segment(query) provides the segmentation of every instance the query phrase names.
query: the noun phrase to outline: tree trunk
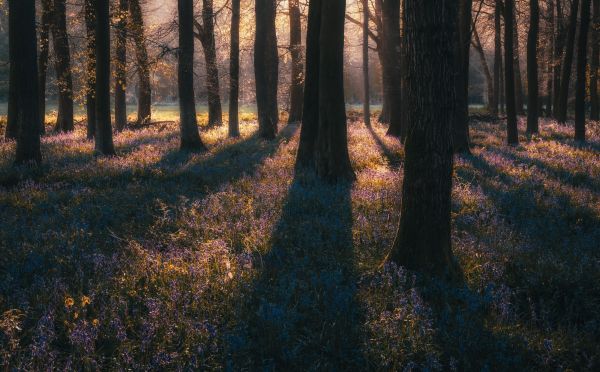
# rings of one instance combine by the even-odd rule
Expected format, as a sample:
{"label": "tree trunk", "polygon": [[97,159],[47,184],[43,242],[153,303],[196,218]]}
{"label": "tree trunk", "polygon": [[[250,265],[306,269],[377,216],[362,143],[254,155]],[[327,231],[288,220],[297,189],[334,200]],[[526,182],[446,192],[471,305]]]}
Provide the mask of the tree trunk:
{"label": "tree trunk", "polygon": [[52,16],[52,7],[51,0],[41,0],[41,17],[39,29],[39,34],[40,50],[38,58],[38,66],[39,104],[40,126],[40,133],[45,134],[45,120],[46,102],[45,98],[46,92],[46,84],[49,59],[49,49],[50,27]]}
{"label": "tree trunk", "polygon": [[469,104],[468,97],[469,75],[470,48],[471,42],[472,10],[472,0],[461,0],[458,5],[459,12],[457,37],[454,41],[456,50],[455,55],[457,59],[456,64],[457,68],[456,85],[456,101],[457,107],[455,111],[455,115],[453,129],[453,148],[455,153],[470,153],[469,144]]}
{"label": "tree trunk", "polygon": [[74,130],[73,108],[73,86],[71,69],[70,52],[66,21],[66,0],[54,0],[53,15],[53,20],[51,26],[54,50],[55,66],[57,77],[57,82],[59,93],[59,103],[58,114],[55,129],[57,131],[70,131]]}
{"label": "tree trunk", "polygon": [[530,0],[530,25],[528,37],[527,52],[527,66],[528,88],[528,106],[527,129],[527,134],[534,134],[539,132],[539,120],[538,101],[539,97],[538,76],[538,69],[537,50],[539,27],[539,4],[538,0]]}
{"label": "tree trunk", "polygon": [[577,67],[576,96],[575,125],[575,140],[583,142],[586,140],[586,110],[585,106],[586,94],[586,84],[588,37],[590,22],[590,8],[591,0],[582,0],[581,16],[578,45]]}
{"label": "tree trunk", "polygon": [[352,168],[348,151],[347,130],[344,91],[344,29],[346,0],[327,0],[321,2],[321,24],[319,41],[320,45],[318,98],[318,131],[315,149],[315,163],[318,176],[322,179],[331,182],[335,182],[354,179],[354,173]]}
{"label": "tree trunk", "polygon": [[179,30],[178,80],[180,111],[181,150],[194,151],[204,151],[205,147],[201,140],[198,129],[196,114],[194,91],[194,75],[193,71],[194,53],[193,6],[193,0],[178,0]]}
{"label": "tree trunk", "polygon": [[495,107],[497,109],[496,97],[494,95],[494,81],[486,59],[485,53],[482,45],[481,44],[480,38],[476,28],[475,28],[473,24],[473,38],[474,40],[473,45],[480,59],[485,79],[486,79],[486,86],[488,106],[488,111],[492,114]]}
{"label": "tree trunk", "polygon": [[85,0],[84,6],[86,30],[86,47],[87,51],[86,66],[86,101],[87,123],[87,137],[90,141],[94,138],[96,125],[96,98],[95,94],[96,76],[96,52],[95,33],[96,25],[94,0]]}
{"label": "tree trunk", "polygon": [[363,118],[364,122],[367,127],[371,127],[370,116],[371,118],[370,107],[370,91],[369,68],[369,0],[362,0],[363,12],[363,40],[362,51],[363,73],[363,86],[364,90],[363,105]]}
{"label": "tree trunk", "polygon": [[[520,65],[520,41],[518,31],[518,27],[516,21],[516,10],[517,9],[513,8],[513,27],[514,27],[513,34],[514,41],[513,46],[515,82],[515,101],[517,113],[519,115],[525,115],[524,104],[524,95],[523,82]],[[514,8],[514,0],[513,2],[513,6]]]}
{"label": "tree trunk", "polygon": [[513,45],[514,39],[513,34],[514,28],[510,26],[514,22],[513,18],[514,14],[513,10],[514,4],[514,0],[505,0],[504,5],[504,13],[505,25],[504,29],[505,33],[505,61],[504,65],[505,69],[505,88],[507,119],[507,140],[509,145],[514,145],[518,144],[518,127],[516,114],[515,79],[514,70],[515,66],[514,59],[514,52]]}
{"label": "tree trunk", "polygon": [[557,116],[557,120],[561,123],[565,123],[567,118],[568,104],[569,89],[572,70],[572,64],[574,52],[578,13],[579,0],[573,0],[570,11],[570,18],[563,62],[561,68],[560,89]]}
{"label": "tree trunk", "polygon": [[219,73],[217,64],[216,45],[215,41],[213,0],[203,0],[202,17],[202,24],[195,22],[197,32],[197,37],[201,42],[204,52],[207,77],[206,79],[208,102],[208,109],[209,113],[208,126],[211,127],[217,126],[222,124],[222,109],[220,95]]}
{"label": "tree trunk", "polygon": [[95,89],[96,99],[96,119],[95,142],[95,151],[99,154],[107,156],[115,155],[112,134],[110,101],[110,29],[109,0],[94,0],[95,4],[96,32],[95,31],[96,51],[96,85]]}
{"label": "tree trunk", "polygon": [[231,38],[230,61],[230,86],[229,109],[229,123],[228,130],[229,137],[240,137],[239,122],[239,80],[240,68],[239,64],[240,56],[240,0],[232,0]]}
{"label": "tree trunk", "polygon": [[135,44],[137,68],[139,84],[138,91],[138,111],[137,126],[151,121],[151,111],[152,99],[151,95],[150,68],[148,55],[145,41],[143,16],[139,0],[129,0],[130,28]]}
{"label": "tree trunk", "polygon": [[407,48],[411,51],[407,56],[407,103],[409,128],[405,144],[406,160],[405,164],[400,225],[389,259],[411,270],[417,270],[448,279],[460,279],[460,270],[453,256],[451,244],[451,198],[453,159],[452,136],[455,114],[457,108],[455,74],[459,74],[456,64],[459,59],[455,54],[458,22],[458,3],[454,0],[406,0],[406,36]]}
{"label": "tree trunk", "polygon": [[[17,96],[18,80],[16,75],[17,71],[15,63],[10,63],[9,70],[9,93],[7,119],[7,124],[5,134],[5,139],[17,139],[19,133],[19,129],[17,119]],[[9,9],[9,55],[17,55],[18,51],[16,50],[18,35],[17,36],[18,31],[14,31],[10,32],[12,30],[19,30],[19,22],[17,16],[17,3],[21,0],[10,0],[8,3]]]}
{"label": "tree trunk", "polygon": [[381,17],[382,29],[381,45],[382,65],[384,82],[383,86],[384,90],[384,103],[386,114],[386,119],[389,124],[387,135],[395,137],[401,137],[402,133],[402,80],[401,76],[402,72],[401,68],[403,63],[401,50],[402,46],[400,19],[400,0],[386,0],[381,3],[382,13]]}
{"label": "tree trunk", "polygon": [[290,49],[292,69],[291,76],[290,98],[289,123],[296,123],[302,121],[304,82],[304,73],[302,43],[302,31],[301,16],[299,0],[289,0],[290,39]]}
{"label": "tree trunk", "polygon": [[554,43],[556,24],[554,13],[554,4],[553,0],[548,0],[547,9],[547,14],[549,34],[547,37],[546,56],[546,88],[547,92],[546,97],[546,110],[545,114],[547,118],[552,116],[553,94],[553,69],[554,47]]}
{"label": "tree trunk", "polygon": [[256,86],[256,99],[258,111],[259,133],[262,138],[269,139],[274,139],[277,133],[278,119],[279,115],[277,99],[278,81],[278,66],[279,64],[275,21],[276,13],[276,0],[256,0],[255,10],[256,14],[256,31],[254,63]]}
{"label": "tree trunk", "polygon": [[591,31],[591,37],[592,48],[591,63],[590,90],[591,110],[590,119],[596,121],[600,120],[600,104],[598,92],[598,75],[600,64],[600,9],[600,0],[593,0],[593,25]]}
{"label": "tree trunk", "polygon": [[127,126],[126,97],[127,73],[126,69],[127,65],[127,42],[126,38],[127,34],[128,0],[119,0],[119,7],[118,7],[115,35],[116,33],[115,70],[115,130],[121,131]]}
{"label": "tree trunk", "polygon": [[497,97],[497,105],[492,108],[492,114],[497,115],[499,111],[498,105],[503,106],[503,102],[501,102],[502,88],[501,80],[502,72],[502,51],[501,36],[502,32],[501,15],[501,9],[500,0],[496,0],[495,4],[494,19],[495,23],[494,46],[494,96]]}
{"label": "tree trunk", "polygon": [[565,44],[565,30],[563,13],[561,0],[556,0],[556,15],[555,19],[556,29],[554,44],[553,73],[553,117],[557,118],[559,114],[561,83],[562,58]]}

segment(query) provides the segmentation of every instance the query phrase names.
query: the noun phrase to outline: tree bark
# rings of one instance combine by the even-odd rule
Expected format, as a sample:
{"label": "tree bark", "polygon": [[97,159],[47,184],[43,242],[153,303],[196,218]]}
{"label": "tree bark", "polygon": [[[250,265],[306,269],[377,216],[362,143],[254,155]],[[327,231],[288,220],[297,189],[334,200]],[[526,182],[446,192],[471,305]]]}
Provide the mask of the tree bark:
{"label": "tree bark", "polygon": [[555,17],[556,31],[554,43],[553,78],[553,117],[557,118],[559,114],[561,83],[562,60],[565,44],[566,31],[564,23],[564,19],[561,0],[556,0],[555,6],[556,12]]}
{"label": "tree bark", "polygon": [[554,41],[556,29],[556,22],[554,14],[554,4],[553,0],[548,0],[546,11],[547,11],[546,16],[548,20],[548,25],[549,33],[546,39],[547,40],[546,53],[546,90],[547,90],[545,106],[546,110],[545,114],[547,118],[552,116],[553,102],[553,72],[554,46]]}
{"label": "tree bark", "polygon": [[[7,117],[7,124],[5,134],[5,139],[17,139],[19,133],[19,129],[17,119],[17,89],[18,85],[17,72],[15,63],[10,63],[9,70],[9,93]],[[8,2],[9,12],[9,55],[17,55],[17,35],[19,28],[19,21],[17,17],[17,14],[20,9],[16,9],[18,0],[11,0]],[[14,30],[11,33],[10,30]]]}
{"label": "tree bark", "polygon": [[527,66],[528,88],[528,106],[527,129],[527,134],[534,134],[539,132],[539,119],[538,102],[539,98],[538,75],[538,68],[537,49],[539,29],[539,4],[538,0],[530,0],[530,25],[528,37],[527,52]]}
{"label": "tree bark", "polygon": [[500,0],[496,0],[495,4],[494,17],[495,32],[494,37],[494,96],[497,97],[497,105],[492,108],[492,115],[498,115],[499,111],[499,106],[503,106],[503,102],[501,102],[502,88],[501,80],[502,72],[502,51],[501,36],[502,32],[501,15],[501,9]]}
{"label": "tree bark", "polygon": [[192,151],[204,151],[205,147],[201,140],[198,129],[196,114],[194,91],[194,76],[193,72],[194,50],[193,9],[193,0],[178,0],[179,30],[178,80],[180,111],[181,150]]}
{"label": "tree bark", "polygon": [[596,121],[600,120],[600,104],[598,92],[598,75],[600,64],[600,0],[593,0],[593,23],[591,31],[592,54],[590,64],[591,62],[590,90],[591,110],[590,119]]}
{"label": "tree bark", "polygon": [[41,17],[39,29],[39,34],[40,50],[38,58],[38,74],[39,96],[40,133],[45,134],[45,121],[46,101],[45,97],[46,93],[46,84],[49,59],[49,49],[50,27],[52,16],[52,7],[51,0],[41,0]]}
{"label": "tree bark", "polygon": [[230,61],[230,86],[229,109],[229,122],[228,131],[229,137],[240,137],[239,122],[239,97],[240,51],[240,0],[232,0],[231,38]]}
{"label": "tree bark", "polygon": [[94,0],[95,4],[96,32],[95,31],[96,51],[96,85],[95,89],[96,99],[96,113],[95,150],[99,155],[110,156],[115,155],[112,134],[110,100],[110,29],[109,0]]}
{"label": "tree bark", "polygon": [[505,92],[506,100],[507,122],[507,140],[509,145],[514,145],[518,144],[518,129],[516,113],[515,75],[514,70],[515,66],[514,59],[514,52],[513,45],[514,39],[513,34],[514,28],[510,26],[514,22],[513,18],[514,14],[513,10],[514,4],[514,0],[504,0],[504,13],[505,25],[504,29],[505,33],[505,61],[504,65],[505,69]]}
{"label": "tree bark", "polygon": [[380,60],[382,61],[383,79],[385,118],[389,125],[387,135],[395,137],[401,137],[403,124],[402,119],[402,70],[403,60],[401,50],[402,46],[400,16],[400,0],[377,0],[382,2],[381,6],[382,12],[381,18],[382,30],[381,44],[380,49],[382,50]]}
{"label": "tree bark", "polygon": [[55,127],[55,131],[70,131],[74,130],[73,108],[73,85],[71,68],[70,51],[66,21],[66,0],[54,0],[53,5],[53,20],[51,24],[55,63],[55,67],[57,78],[59,106],[57,119]]}
{"label": "tree bark", "polygon": [[560,89],[557,116],[557,120],[561,123],[565,123],[567,118],[568,104],[568,100],[573,58],[574,52],[578,13],[579,0],[573,0],[570,11],[570,18],[565,49],[564,57],[561,68]]}
{"label": "tree bark", "polygon": [[388,259],[411,270],[416,270],[447,279],[460,279],[460,270],[452,254],[451,239],[451,198],[453,162],[452,133],[457,104],[455,76],[458,72],[456,42],[458,26],[458,3],[454,0],[406,0],[406,41],[408,50],[407,61],[406,101],[409,128],[405,145],[406,158],[402,196],[401,219],[397,235]]}
{"label": "tree bark", "polygon": [[219,73],[217,63],[214,23],[214,9],[213,0],[203,0],[202,17],[202,23],[195,22],[197,33],[197,37],[201,43],[204,51],[207,78],[206,79],[209,117],[208,122],[209,127],[217,126],[222,124],[222,109],[220,95]]}
{"label": "tree bark", "polygon": [[151,116],[152,94],[150,78],[150,67],[144,32],[145,31],[142,11],[139,0],[129,0],[130,28],[136,48],[136,57],[138,78],[139,82],[138,91],[138,111],[137,126],[151,121]]}
{"label": "tree bark", "polygon": [[128,0],[119,0],[115,34],[116,34],[115,69],[115,129],[120,132],[127,126],[126,97],[127,73],[126,69],[127,65],[127,42],[126,38],[127,34]]}
{"label": "tree bark", "polygon": [[41,163],[39,103],[38,98],[39,90],[37,78],[38,72],[35,6],[35,0],[9,0],[9,6],[10,16],[13,22],[9,22],[9,32],[13,37],[14,47],[10,51],[10,64],[14,67],[15,81],[19,83],[14,87],[14,100],[16,111],[15,119],[18,130],[15,162],[17,165],[29,162]]}
{"label": "tree bark", "polygon": [[84,6],[86,30],[86,47],[87,51],[86,66],[86,101],[87,123],[87,138],[90,140],[94,139],[96,126],[96,97],[95,93],[96,77],[96,52],[95,31],[96,27],[95,8],[95,0],[85,0]]}
{"label": "tree bark", "polygon": [[461,0],[458,5],[459,12],[457,37],[454,42],[454,46],[456,49],[455,55],[457,59],[456,64],[457,68],[456,85],[456,97],[457,109],[453,112],[455,113],[453,129],[453,148],[455,153],[470,153],[469,144],[469,105],[468,96],[470,53],[471,37],[472,15],[472,0]]}
{"label": "tree bark", "polygon": [[304,71],[302,43],[302,31],[301,16],[299,0],[289,0],[290,39],[290,49],[292,69],[291,74],[290,98],[289,123],[296,123],[302,121],[304,82]]}
{"label": "tree bark", "polygon": [[495,107],[497,111],[497,103],[494,90],[494,80],[491,73],[479,35],[479,34],[473,24],[473,45],[480,59],[483,71],[484,76],[486,80],[486,86],[488,106],[488,112],[493,113]]}
{"label": "tree bark", "polygon": [[586,96],[586,82],[588,41],[588,37],[590,22],[590,8],[591,0],[582,0],[581,16],[578,45],[577,67],[576,96],[575,125],[575,139],[578,141],[585,142],[586,138],[586,110],[585,106]]}
{"label": "tree bark", "polygon": [[276,12],[276,0],[257,0],[255,5],[256,19],[256,31],[254,63],[256,86],[256,99],[258,111],[259,133],[262,138],[269,139],[274,139],[277,133],[277,128],[279,119],[279,115],[277,99],[278,81],[278,67],[279,63],[275,22]]}
{"label": "tree bark", "polygon": [[364,90],[363,105],[363,118],[364,122],[367,127],[371,127],[370,116],[371,118],[370,107],[370,91],[369,68],[369,0],[362,0],[363,12],[363,37],[362,41],[363,43],[362,47],[363,77],[363,86]]}
{"label": "tree bark", "polygon": [[517,113],[519,115],[525,115],[524,104],[524,95],[523,82],[520,65],[520,41],[518,32],[518,28],[516,20],[516,7],[514,7],[514,0],[513,3],[513,25],[514,29],[513,34],[514,41],[513,46],[515,82],[515,101]]}

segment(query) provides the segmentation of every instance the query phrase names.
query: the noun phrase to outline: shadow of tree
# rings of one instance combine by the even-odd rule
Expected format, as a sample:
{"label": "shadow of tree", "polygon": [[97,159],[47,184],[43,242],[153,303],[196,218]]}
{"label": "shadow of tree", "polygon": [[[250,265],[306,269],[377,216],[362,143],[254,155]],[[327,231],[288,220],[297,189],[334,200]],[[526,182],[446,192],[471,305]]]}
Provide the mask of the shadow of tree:
{"label": "shadow of tree", "polygon": [[381,138],[370,125],[367,128],[373,139],[375,143],[381,152],[387,160],[389,165],[392,170],[397,170],[401,167],[402,163],[402,156],[389,148]]}

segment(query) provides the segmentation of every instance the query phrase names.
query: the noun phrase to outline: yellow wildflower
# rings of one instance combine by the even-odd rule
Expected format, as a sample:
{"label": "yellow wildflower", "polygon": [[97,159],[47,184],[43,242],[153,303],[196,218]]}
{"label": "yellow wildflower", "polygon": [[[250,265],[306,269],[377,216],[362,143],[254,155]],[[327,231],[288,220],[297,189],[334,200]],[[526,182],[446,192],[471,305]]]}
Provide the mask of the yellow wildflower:
{"label": "yellow wildflower", "polygon": [[84,307],[90,304],[91,303],[91,299],[87,296],[82,296],[81,301],[83,307],[84,305]]}
{"label": "yellow wildflower", "polygon": [[71,297],[67,296],[64,301],[65,307],[69,308],[75,304],[74,299]]}

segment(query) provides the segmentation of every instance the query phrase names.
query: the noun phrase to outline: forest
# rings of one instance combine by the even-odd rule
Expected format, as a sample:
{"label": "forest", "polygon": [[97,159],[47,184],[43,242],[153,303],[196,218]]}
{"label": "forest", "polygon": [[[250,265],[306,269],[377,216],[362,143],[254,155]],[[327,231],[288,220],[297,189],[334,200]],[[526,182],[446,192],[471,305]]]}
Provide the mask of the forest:
{"label": "forest", "polygon": [[0,0],[0,364],[5,371],[96,370],[191,371],[195,370],[258,371],[596,371],[600,370],[600,0]]}

